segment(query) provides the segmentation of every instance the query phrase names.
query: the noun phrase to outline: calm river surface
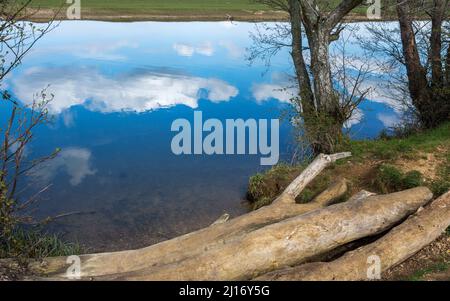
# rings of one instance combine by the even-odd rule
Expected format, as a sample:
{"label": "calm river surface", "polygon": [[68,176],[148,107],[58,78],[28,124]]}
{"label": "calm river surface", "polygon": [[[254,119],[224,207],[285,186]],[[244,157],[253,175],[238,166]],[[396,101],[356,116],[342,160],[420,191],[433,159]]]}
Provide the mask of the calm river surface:
{"label": "calm river surface", "polygon": [[[252,43],[249,33],[255,30],[255,24],[218,22],[166,23],[153,22],[117,23],[81,21],[77,22],[63,22],[53,31],[42,39],[14,73],[7,79],[7,88],[24,103],[30,103],[33,94],[47,87],[56,96],[50,106],[53,122],[38,131],[36,140],[27,151],[35,156],[48,153],[57,148],[63,149],[59,156],[36,171],[32,178],[35,190],[52,182],[52,188],[40,197],[39,215],[44,216],[77,211],[89,213],[60,219],[52,225],[53,229],[62,232],[67,239],[78,241],[97,250],[114,250],[139,247],[158,242],[208,225],[226,212],[234,216],[247,212],[245,194],[249,176],[262,170],[258,156],[176,156],[171,151],[171,123],[178,118],[192,119],[194,110],[202,110],[204,119],[279,118],[287,106],[288,101],[295,92],[289,78],[293,71],[288,51],[283,51],[273,58],[269,70],[261,60],[250,66],[246,58],[246,50]],[[384,127],[391,125],[397,120],[398,114],[378,92],[365,102],[357,113],[357,117],[348,124],[354,137],[363,138],[375,137]],[[281,159],[289,160],[293,149],[291,126],[284,120],[281,127]],[[355,55],[362,51],[354,44],[349,50]]]}

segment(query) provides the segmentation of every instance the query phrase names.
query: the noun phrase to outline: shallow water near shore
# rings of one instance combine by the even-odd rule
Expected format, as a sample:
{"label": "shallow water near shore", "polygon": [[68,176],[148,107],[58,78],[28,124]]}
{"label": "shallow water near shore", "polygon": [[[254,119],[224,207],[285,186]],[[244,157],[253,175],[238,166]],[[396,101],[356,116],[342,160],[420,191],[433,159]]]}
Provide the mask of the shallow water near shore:
{"label": "shallow water near shore", "polygon": [[[33,95],[48,86],[47,92],[55,95],[49,109],[54,118],[52,123],[40,129],[28,152],[34,156],[47,154],[56,148],[62,149],[59,156],[36,170],[31,178],[35,190],[52,183],[51,188],[42,195],[39,204],[38,217],[74,212],[80,213],[56,221],[49,227],[53,231],[61,232],[67,240],[79,242],[96,251],[108,251],[141,247],[162,241],[209,225],[227,211],[232,217],[249,211],[245,198],[248,177],[265,169],[260,164],[260,156],[251,155],[217,156],[196,155],[188,156],[175,156],[171,150],[171,123],[180,117],[192,120],[195,110],[202,111],[205,119],[265,119],[280,118],[287,108],[289,100],[295,93],[290,77],[293,72],[288,50],[282,51],[272,59],[270,68],[258,60],[249,66],[246,49],[253,44],[249,33],[255,31],[255,24],[222,22],[163,23],[159,22],[113,23],[86,21],[65,21],[40,41],[15,72],[7,80],[8,89],[23,103],[30,103]],[[354,138],[374,138],[384,128],[393,124],[399,117],[398,113],[380,93],[362,104],[354,119],[348,125]],[[289,161],[294,150],[292,126],[283,118],[280,130],[280,160]],[[356,45],[350,51],[355,54],[362,53]],[[360,24],[360,33],[364,34],[364,24]]]}

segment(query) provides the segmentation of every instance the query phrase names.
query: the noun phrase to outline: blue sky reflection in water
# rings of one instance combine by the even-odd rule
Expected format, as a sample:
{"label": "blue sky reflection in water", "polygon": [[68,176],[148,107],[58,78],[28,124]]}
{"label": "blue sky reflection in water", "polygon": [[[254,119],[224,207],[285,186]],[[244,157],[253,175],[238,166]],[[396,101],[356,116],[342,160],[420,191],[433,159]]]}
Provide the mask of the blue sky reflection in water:
{"label": "blue sky reflection in water", "polygon": [[[43,216],[75,211],[94,212],[58,220],[52,227],[64,233],[68,239],[77,240],[99,250],[114,250],[148,245],[208,225],[225,212],[235,216],[248,210],[244,200],[249,176],[261,170],[260,156],[176,156],[171,153],[170,144],[174,133],[170,132],[171,123],[178,118],[192,119],[194,109],[202,110],[204,119],[215,118],[222,120],[242,118],[267,119],[280,117],[294,92],[289,77],[293,72],[288,51],[283,51],[273,58],[268,70],[263,62],[257,61],[250,67],[246,58],[246,49],[252,42],[248,33],[256,28],[253,23],[166,23],[154,22],[132,23],[83,22],[63,22],[42,40],[7,81],[7,88],[24,103],[29,103],[33,94],[48,86],[48,91],[55,95],[49,111],[55,116],[52,124],[40,129],[30,150],[36,155],[47,154],[56,148],[62,148],[61,154],[35,172],[34,183],[37,188],[52,183],[51,189],[43,195],[39,205],[39,213]],[[398,118],[398,112],[389,106],[393,104],[379,93],[363,104],[349,125],[355,138],[375,137],[385,126],[392,125]],[[292,149],[292,128],[285,121],[281,127],[281,159],[289,160]],[[357,46],[349,49],[354,55],[362,52]]]}

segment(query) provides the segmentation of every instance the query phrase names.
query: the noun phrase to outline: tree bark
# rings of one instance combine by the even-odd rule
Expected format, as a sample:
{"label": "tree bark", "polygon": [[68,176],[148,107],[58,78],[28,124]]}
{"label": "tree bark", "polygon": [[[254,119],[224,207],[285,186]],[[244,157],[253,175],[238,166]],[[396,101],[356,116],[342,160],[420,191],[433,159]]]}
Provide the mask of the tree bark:
{"label": "tree bark", "polygon": [[339,22],[354,8],[361,4],[364,0],[342,0],[332,12],[328,13],[323,13],[315,0],[300,0],[302,18],[309,44],[311,57],[311,69],[313,81],[315,106],[315,110],[314,114],[305,114],[305,124],[306,138],[316,153],[324,152],[329,153],[335,152],[337,147],[342,141],[343,136],[342,129],[347,118],[341,113],[342,111],[338,93],[335,89],[332,78],[329,50],[332,32]]}
{"label": "tree bark", "polygon": [[329,51],[330,35],[328,28],[319,28],[315,30],[311,29],[311,36],[312,38],[310,42],[311,52],[311,66],[314,79],[314,88],[319,110],[329,113],[335,112],[338,109],[337,104],[338,97],[333,85],[331,74],[331,67]]}
{"label": "tree bark", "polygon": [[323,111],[333,116],[338,108],[338,96],[333,84],[331,76],[331,68],[329,52],[331,33],[334,29],[350,11],[359,5],[362,4],[363,0],[341,0],[334,10],[328,14],[325,14],[320,11],[319,6],[315,0],[300,0],[303,15],[303,19],[311,50],[311,65],[314,81],[314,90],[318,110]]}
{"label": "tree bark", "polygon": [[425,127],[430,127],[434,124],[430,107],[432,104],[431,95],[428,83],[426,69],[422,66],[412,23],[410,9],[408,1],[401,0],[397,0],[397,11],[399,20],[401,37],[407,72],[409,89],[412,101],[418,112],[421,121]]}
{"label": "tree bark", "polygon": [[446,62],[446,85],[450,86],[450,44],[447,49]]}
{"label": "tree bark", "polygon": [[299,0],[288,0],[292,37],[292,48],[291,55],[293,60],[300,92],[300,99],[303,112],[305,116],[314,116],[316,106],[315,105],[314,95],[312,90],[310,78],[303,54],[302,27],[302,20],[300,4]]}
{"label": "tree bark", "polygon": [[315,100],[315,113],[309,115],[305,114],[305,135],[308,141],[316,153],[333,153],[336,147],[342,139],[342,129],[344,121],[340,120],[339,115],[340,110],[339,101],[339,96],[334,88],[331,76],[331,66],[329,54],[330,34],[330,30],[318,21],[309,20],[305,18],[304,24],[309,43],[311,59],[311,71],[313,79],[313,83]]}
{"label": "tree bark", "polygon": [[258,278],[255,280],[320,281],[352,281],[373,279],[372,269],[378,260],[381,265],[378,272],[383,272],[401,263],[432,242],[440,236],[450,224],[450,192],[448,192],[421,211],[416,214],[378,240],[373,243],[350,252],[338,259],[328,263],[312,263],[269,273]]}
{"label": "tree bark", "polygon": [[434,0],[432,14],[432,30],[430,40],[430,58],[432,69],[432,86],[436,88],[440,88],[443,86],[444,80],[442,54],[442,26],[445,14],[447,14],[448,0]]}

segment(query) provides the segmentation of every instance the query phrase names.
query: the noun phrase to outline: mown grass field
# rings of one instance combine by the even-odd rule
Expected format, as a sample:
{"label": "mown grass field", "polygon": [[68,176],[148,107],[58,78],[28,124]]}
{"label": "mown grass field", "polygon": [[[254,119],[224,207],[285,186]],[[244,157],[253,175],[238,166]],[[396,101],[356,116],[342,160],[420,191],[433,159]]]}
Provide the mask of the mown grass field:
{"label": "mown grass field", "polygon": [[[238,20],[243,19],[257,20],[262,19],[279,19],[284,15],[270,7],[253,0],[126,0],[81,0],[81,5],[82,11],[88,19],[98,16],[100,17],[105,16],[120,18],[124,16],[132,17],[133,15],[141,18],[145,16],[151,19],[158,16],[178,17],[206,19],[210,16],[213,20],[219,16],[223,18],[228,14],[235,16]],[[32,0],[31,6],[35,8],[47,9],[56,9],[62,7],[69,7],[65,0]],[[340,0],[321,0],[323,7],[334,7]],[[356,14],[365,15],[367,8],[361,7],[355,10]]]}
{"label": "mown grass field", "polygon": [[[154,11],[215,11],[238,10],[249,10],[254,11],[267,9],[267,7],[250,0],[227,0],[223,1],[219,0],[126,0],[81,0],[82,8],[100,10],[109,10],[133,12],[142,12],[143,10]],[[43,8],[54,8],[65,4],[66,0],[33,0],[33,6],[39,6]]]}

